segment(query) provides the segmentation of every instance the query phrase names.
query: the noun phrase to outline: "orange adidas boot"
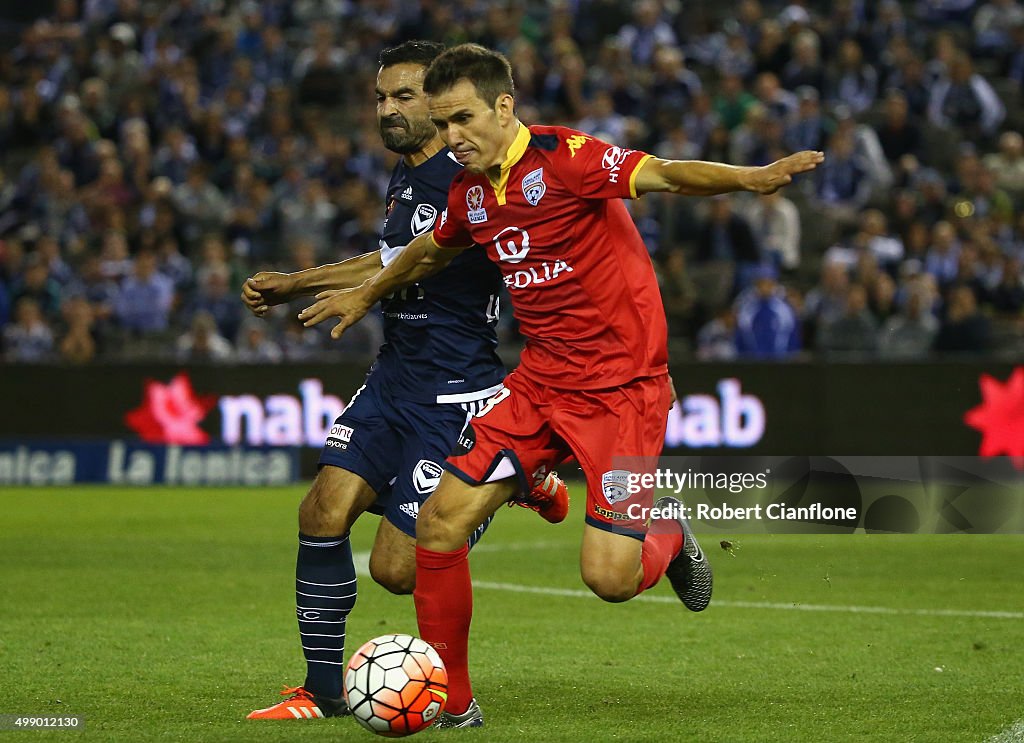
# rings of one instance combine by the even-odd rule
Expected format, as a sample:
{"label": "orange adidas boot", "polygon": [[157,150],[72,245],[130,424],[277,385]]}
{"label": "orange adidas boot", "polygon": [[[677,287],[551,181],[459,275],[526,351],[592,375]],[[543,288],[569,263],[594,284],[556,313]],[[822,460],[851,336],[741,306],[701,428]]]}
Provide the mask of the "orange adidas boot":
{"label": "orange adidas boot", "polygon": [[246,719],[274,719],[278,720],[305,719],[315,719],[348,715],[350,711],[344,699],[332,699],[316,696],[302,687],[284,688],[281,694],[289,698],[269,707],[251,712]]}
{"label": "orange adidas boot", "polygon": [[539,473],[535,476],[532,490],[528,496],[522,497],[517,497],[510,501],[509,505],[517,505],[534,510],[543,518],[551,523],[559,523],[566,518],[569,508],[569,496],[567,487],[554,471],[545,473]]}

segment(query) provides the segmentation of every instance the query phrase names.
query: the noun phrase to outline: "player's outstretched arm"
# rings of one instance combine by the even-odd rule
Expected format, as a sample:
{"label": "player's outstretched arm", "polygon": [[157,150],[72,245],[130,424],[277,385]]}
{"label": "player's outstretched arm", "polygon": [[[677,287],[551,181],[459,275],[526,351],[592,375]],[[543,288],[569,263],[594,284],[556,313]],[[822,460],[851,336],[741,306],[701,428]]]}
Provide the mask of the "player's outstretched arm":
{"label": "player's outstretched arm", "polygon": [[765,166],[755,167],[744,167],[704,161],[681,161],[652,158],[644,163],[637,174],[635,185],[637,194],[652,192],[671,192],[684,195],[707,196],[737,191],[749,191],[765,194],[769,194],[790,183],[795,175],[813,170],[824,160],[824,153],[815,151],[800,151]]}
{"label": "player's outstretched arm", "polygon": [[307,328],[333,317],[339,318],[339,322],[330,332],[334,339],[340,338],[346,329],[360,320],[376,302],[385,296],[440,271],[466,248],[442,248],[435,243],[431,234],[427,233],[416,238],[405,247],[394,261],[355,288],[338,291],[328,290],[315,295],[318,301],[301,312],[298,317]]}
{"label": "player's outstretched arm", "polygon": [[258,317],[264,317],[271,307],[288,302],[301,296],[314,295],[324,291],[352,288],[359,285],[380,271],[382,265],[379,250],[348,259],[342,262],[320,266],[293,273],[259,272],[244,282],[241,296],[243,303]]}

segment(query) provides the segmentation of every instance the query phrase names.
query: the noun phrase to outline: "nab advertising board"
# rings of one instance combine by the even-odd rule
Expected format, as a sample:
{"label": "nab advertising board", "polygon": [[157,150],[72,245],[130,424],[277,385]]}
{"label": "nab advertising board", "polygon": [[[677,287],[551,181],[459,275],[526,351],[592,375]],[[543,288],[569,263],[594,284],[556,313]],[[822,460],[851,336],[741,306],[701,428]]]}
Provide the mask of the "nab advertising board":
{"label": "nab advertising board", "polygon": [[[0,483],[66,480],[74,459],[74,481],[232,483],[253,477],[267,484],[310,474],[332,424],[364,380],[365,368],[353,365],[148,367],[127,365],[84,368],[6,366],[0,374],[6,392],[0,426]],[[688,364],[671,368],[679,398],[669,415],[665,438],[666,454],[871,455],[1024,456],[1024,420],[1017,413],[1024,401],[1024,368],[968,364],[856,365],[802,364]],[[293,456],[291,470],[274,453]]]}

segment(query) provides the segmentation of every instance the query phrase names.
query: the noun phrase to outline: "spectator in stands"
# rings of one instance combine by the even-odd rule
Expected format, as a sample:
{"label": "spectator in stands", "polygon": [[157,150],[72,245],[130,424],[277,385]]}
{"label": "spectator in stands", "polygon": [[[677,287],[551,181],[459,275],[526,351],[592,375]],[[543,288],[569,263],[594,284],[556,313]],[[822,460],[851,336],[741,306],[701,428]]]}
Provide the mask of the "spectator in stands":
{"label": "spectator in stands", "polygon": [[795,117],[788,126],[785,133],[785,141],[791,150],[822,150],[827,140],[829,129],[829,125],[821,110],[819,92],[811,86],[801,86],[796,92],[798,107]]}
{"label": "spectator in stands", "polygon": [[60,307],[62,292],[60,284],[51,276],[49,267],[44,259],[36,252],[32,252],[24,261],[22,273],[15,277],[11,287],[13,299],[15,303],[24,298],[31,298],[40,312],[49,320],[56,318]]}
{"label": "spectator in stands", "polygon": [[839,262],[832,262],[826,261],[822,267],[821,275],[818,285],[807,294],[804,305],[804,313],[813,325],[826,324],[835,320],[842,314],[845,306],[845,300],[849,285],[849,276],[847,267]]}
{"label": "spectator in stands", "polygon": [[152,251],[141,251],[134,257],[132,274],[125,278],[115,299],[114,313],[121,327],[137,335],[148,335],[167,330],[169,326],[169,318],[174,299],[173,281],[157,271],[157,259]]}
{"label": "spectator in stands", "polygon": [[871,254],[883,269],[889,271],[894,271],[896,266],[904,257],[904,245],[900,239],[890,234],[887,221],[883,211],[876,209],[867,209],[861,213],[858,232],[854,239],[854,243]]}
{"label": "spectator in stands", "polygon": [[63,304],[62,313],[66,329],[58,345],[61,361],[79,365],[88,364],[97,357],[97,341],[94,331],[95,320],[92,308],[88,301],[82,296],[72,296]]}
{"label": "spectator in stands", "polygon": [[742,358],[765,359],[784,359],[792,357],[801,348],[801,328],[798,316],[786,298],[786,292],[777,284],[775,268],[762,265],[755,274],[754,285],[737,299],[735,307],[736,317],[736,343],[738,356]]}
{"label": "spectator in stands", "polygon": [[1024,280],[1022,280],[1021,261],[1015,257],[1006,257],[1003,262],[998,284],[990,292],[989,301],[996,312],[1008,315],[1018,315],[1024,307]]}
{"label": "spectator in stands", "polygon": [[722,77],[719,88],[719,93],[715,97],[713,102],[714,108],[721,122],[731,132],[745,120],[750,108],[757,104],[757,99],[745,89],[742,78],[738,75],[726,73]]}
{"label": "spectator in stands", "polygon": [[929,120],[936,126],[945,127],[956,126],[968,140],[979,141],[992,136],[1005,117],[1005,107],[992,87],[984,77],[974,72],[972,61],[965,52],[957,52],[953,58],[947,73],[939,77],[932,87],[928,112]]}
{"label": "spectator in stands", "polygon": [[213,316],[201,310],[194,315],[191,324],[190,330],[178,338],[176,345],[177,358],[179,362],[227,362],[233,359],[233,351],[230,342],[218,333],[217,324]]}
{"label": "spectator in stands", "polygon": [[239,282],[231,282],[231,274],[227,264],[218,264],[210,267],[198,276],[197,291],[192,311],[196,314],[208,315],[214,319],[219,334],[229,340],[235,338],[241,321],[241,307],[233,287]]}
{"label": "spectator in stands", "polygon": [[911,117],[908,103],[905,95],[897,89],[889,89],[885,96],[884,119],[876,127],[877,137],[885,156],[892,167],[900,170],[900,176],[896,179],[901,183],[905,184],[916,170],[923,155],[922,133],[920,127]]}
{"label": "spectator in stands", "polygon": [[806,29],[799,32],[793,40],[792,44],[793,52],[792,57],[783,70],[781,77],[783,85],[787,90],[796,90],[802,86],[811,86],[821,95],[825,88],[826,73],[820,57],[820,42],[818,37],[812,30]]}
{"label": "spectator in stands", "polygon": [[183,235],[189,244],[196,244],[202,235],[221,230],[226,222],[230,213],[228,204],[219,189],[207,179],[207,168],[202,162],[195,162],[189,167],[185,182],[175,187],[172,193],[172,202],[181,217]]}
{"label": "spectator in stands", "polygon": [[736,359],[738,355],[736,332],[736,312],[732,306],[726,306],[720,310],[718,315],[701,328],[697,336],[697,358],[701,361],[730,361]]}
{"label": "spectator in stands", "polygon": [[761,259],[756,239],[750,225],[745,218],[733,212],[731,195],[721,195],[710,200],[708,217],[703,223],[697,236],[697,261],[703,263],[714,262],[722,266],[723,270],[729,268],[735,271],[735,288],[740,291],[749,284],[752,271],[756,268]]}
{"label": "spectator in stands", "polygon": [[705,90],[695,95],[690,109],[683,115],[682,124],[687,134],[688,139],[701,151],[705,149],[712,132],[721,126],[721,116],[714,110],[711,97]]}
{"label": "spectator in stands", "polygon": [[771,72],[761,72],[754,81],[754,92],[760,103],[771,115],[781,120],[788,120],[797,114],[798,100],[796,94],[782,88],[777,75]]}
{"label": "spectator in stands", "polygon": [[928,302],[920,292],[911,292],[902,311],[887,320],[879,332],[878,343],[879,355],[885,360],[911,360],[925,358],[930,352],[939,328],[939,322],[928,309]]}
{"label": "spectator in stands", "polygon": [[993,173],[997,185],[1008,192],[1019,205],[1024,199],[1024,137],[1017,131],[1008,131],[1000,135],[997,152],[986,155],[983,159],[983,166]]}
{"label": "spectator in stands", "polygon": [[630,60],[635,64],[642,67],[651,65],[658,47],[677,47],[676,36],[670,25],[660,19],[661,9],[656,0],[641,0],[633,6],[633,21],[620,29],[617,40],[621,47],[627,51]]}
{"label": "spectator in stands", "polygon": [[837,131],[830,138],[826,153],[825,162],[817,170],[816,196],[822,207],[826,209],[831,218],[843,223],[852,223],[856,218],[857,212],[867,204],[871,196],[872,185],[869,171],[862,158],[856,154],[854,135],[848,131]]}
{"label": "spectator in stands", "polygon": [[235,358],[239,363],[255,364],[280,363],[284,357],[283,352],[279,345],[267,336],[267,323],[257,318],[251,317],[244,321],[238,335],[238,341],[236,345]]}
{"label": "spectator in stands", "polygon": [[840,43],[836,70],[829,76],[828,85],[830,103],[841,103],[849,107],[855,115],[868,110],[873,104],[878,93],[878,76],[874,67],[866,62],[860,45],[855,39],[847,38]]}
{"label": "spectator in stands", "polygon": [[14,303],[14,322],[3,328],[4,359],[10,363],[39,363],[51,360],[54,342],[53,334],[43,315],[38,301],[30,296],[23,296]]}
{"label": "spectator in stands", "polygon": [[954,227],[947,221],[940,221],[932,228],[932,240],[925,258],[924,270],[935,278],[940,286],[946,286],[955,280],[959,271],[959,256],[961,244]]}
{"label": "spectator in stands", "polygon": [[974,48],[983,55],[997,57],[1011,50],[1011,29],[1024,24],[1024,7],[1016,0],[990,0],[978,9],[973,18]]}
{"label": "spectator in stands", "polygon": [[760,242],[760,255],[771,260],[773,264],[788,272],[794,271],[799,267],[801,231],[800,216],[796,205],[779,190],[773,194],[756,196],[748,200],[742,211]]}
{"label": "spectator in stands", "polygon": [[956,285],[950,289],[947,312],[935,340],[934,349],[941,352],[964,353],[981,353],[989,348],[991,337],[990,321],[979,311],[974,291],[966,285]]}
{"label": "spectator in stands", "polygon": [[698,318],[698,293],[696,285],[686,265],[686,254],[680,247],[668,251],[658,274],[659,282],[667,319],[670,338],[692,338],[696,329],[695,325]]}
{"label": "spectator in stands", "polygon": [[824,323],[818,328],[817,347],[827,353],[843,353],[867,355],[872,354],[876,347],[878,328],[878,323],[869,306],[867,289],[857,282],[848,288],[842,315],[830,322]]}
{"label": "spectator in stands", "polygon": [[594,95],[593,99],[585,104],[585,116],[577,123],[576,128],[599,139],[611,142],[625,142],[628,123],[627,118],[615,110],[613,101],[611,96],[607,91],[599,90]]}

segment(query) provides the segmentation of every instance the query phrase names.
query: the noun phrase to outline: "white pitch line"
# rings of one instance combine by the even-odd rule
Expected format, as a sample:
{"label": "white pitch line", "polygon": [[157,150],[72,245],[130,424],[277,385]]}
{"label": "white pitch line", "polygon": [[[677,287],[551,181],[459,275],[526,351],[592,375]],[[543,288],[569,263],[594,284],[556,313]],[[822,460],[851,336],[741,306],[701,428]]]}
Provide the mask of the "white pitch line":
{"label": "white pitch line", "polygon": [[[873,606],[803,604],[797,603],[712,600],[712,608],[732,608],[844,613],[901,616],[956,617],[1024,620],[1024,612],[941,609],[920,609]],[[530,594],[573,598],[598,599],[594,594],[587,590],[524,585],[511,583],[473,580],[473,588]],[[353,555],[358,575],[368,576],[369,552],[358,552]],[[670,596],[643,594],[632,600],[653,603],[678,603],[678,599]],[[1019,739],[1008,738],[1015,742]]]}
{"label": "white pitch line", "polygon": [[1020,719],[1010,726],[996,735],[988,739],[985,743],[1020,743],[1024,742],[1024,719]]}

